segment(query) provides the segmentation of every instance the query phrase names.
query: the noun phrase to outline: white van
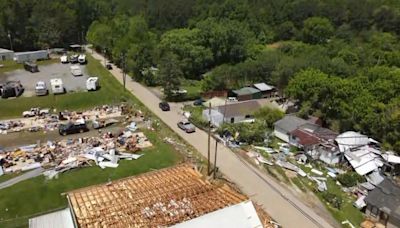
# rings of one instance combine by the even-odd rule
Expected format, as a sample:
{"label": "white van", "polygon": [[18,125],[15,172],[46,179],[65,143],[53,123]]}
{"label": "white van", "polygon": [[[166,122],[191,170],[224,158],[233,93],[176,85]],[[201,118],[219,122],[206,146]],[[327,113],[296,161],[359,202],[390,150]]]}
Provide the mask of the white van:
{"label": "white van", "polygon": [[78,57],[78,62],[81,64],[86,64],[86,55],[82,54],[81,53]]}
{"label": "white van", "polygon": [[88,91],[94,91],[98,89],[99,87],[99,81],[98,77],[89,77],[86,82],[86,87]]}
{"label": "white van", "polygon": [[48,94],[48,90],[45,82],[43,81],[38,81],[35,86],[35,92],[37,96],[44,96]]}
{"label": "white van", "polygon": [[77,65],[72,65],[70,68],[71,72],[73,76],[81,76],[83,75],[81,70],[79,66]]}
{"label": "white van", "polygon": [[65,93],[65,90],[62,80],[58,78],[54,78],[56,79],[51,79],[50,81],[51,87],[53,94],[60,94]]}
{"label": "white van", "polygon": [[68,60],[68,56],[66,55],[62,55],[60,58],[61,63],[64,64],[68,63],[69,61]]}

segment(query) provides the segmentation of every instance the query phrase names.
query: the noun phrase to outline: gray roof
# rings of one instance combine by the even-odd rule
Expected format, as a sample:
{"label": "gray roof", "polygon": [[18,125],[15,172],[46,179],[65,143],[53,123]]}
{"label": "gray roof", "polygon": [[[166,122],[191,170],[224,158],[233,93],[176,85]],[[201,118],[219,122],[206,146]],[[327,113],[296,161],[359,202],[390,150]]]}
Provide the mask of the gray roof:
{"label": "gray roof", "polygon": [[51,213],[43,215],[29,219],[29,228],[51,228],[55,227],[62,228],[70,228],[74,227],[74,225],[71,212],[69,208],[66,208],[66,209]]}
{"label": "gray roof", "polygon": [[389,179],[385,179],[378,185],[377,185],[375,189],[371,191],[365,199],[366,203],[374,206],[379,208],[379,209],[384,211],[395,218],[400,219],[400,187],[395,184]]}
{"label": "gray roof", "polygon": [[259,83],[252,85],[257,89],[261,91],[269,91],[274,89],[276,87],[269,85],[268,85],[265,83]]}
{"label": "gray roof", "polygon": [[258,110],[263,106],[263,102],[256,100],[250,100],[248,101],[236,102],[225,105],[220,106],[216,107],[219,112],[223,114],[225,113],[225,118],[235,117],[240,116],[251,115]]}
{"label": "gray roof", "polygon": [[0,53],[13,53],[13,51],[7,49],[1,48],[0,49]]}
{"label": "gray roof", "polygon": [[294,115],[288,115],[274,123],[274,126],[283,130],[288,133],[293,131],[295,130],[302,125],[308,123],[307,120],[302,119]]}
{"label": "gray roof", "polygon": [[260,90],[250,87],[244,87],[238,90],[233,90],[233,94],[234,93],[238,95],[248,95],[258,93],[260,92]]}

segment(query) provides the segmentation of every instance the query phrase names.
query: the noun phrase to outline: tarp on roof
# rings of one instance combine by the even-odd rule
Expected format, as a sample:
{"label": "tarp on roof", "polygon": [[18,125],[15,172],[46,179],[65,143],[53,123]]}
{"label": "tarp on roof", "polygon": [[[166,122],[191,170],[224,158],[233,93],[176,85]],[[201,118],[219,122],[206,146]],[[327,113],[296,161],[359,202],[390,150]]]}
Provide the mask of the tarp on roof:
{"label": "tarp on roof", "polygon": [[342,153],[343,152],[349,149],[366,145],[370,142],[368,137],[359,133],[352,131],[347,131],[337,136],[336,139],[335,139],[339,146],[339,149]]}
{"label": "tarp on roof", "polygon": [[202,228],[206,227],[229,228],[235,227],[246,228],[262,228],[263,226],[251,201],[247,201],[228,207],[210,213],[182,223],[172,226],[172,228]]}

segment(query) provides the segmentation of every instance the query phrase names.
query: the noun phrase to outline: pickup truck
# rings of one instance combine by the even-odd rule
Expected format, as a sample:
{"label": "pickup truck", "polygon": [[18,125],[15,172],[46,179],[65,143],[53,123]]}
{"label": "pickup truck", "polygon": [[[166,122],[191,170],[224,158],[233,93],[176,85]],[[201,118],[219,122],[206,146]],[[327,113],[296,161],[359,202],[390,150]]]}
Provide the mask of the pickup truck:
{"label": "pickup truck", "polygon": [[24,111],[22,114],[22,116],[26,118],[30,117],[39,116],[43,116],[49,114],[49,109],[32,108],[28,111]]}

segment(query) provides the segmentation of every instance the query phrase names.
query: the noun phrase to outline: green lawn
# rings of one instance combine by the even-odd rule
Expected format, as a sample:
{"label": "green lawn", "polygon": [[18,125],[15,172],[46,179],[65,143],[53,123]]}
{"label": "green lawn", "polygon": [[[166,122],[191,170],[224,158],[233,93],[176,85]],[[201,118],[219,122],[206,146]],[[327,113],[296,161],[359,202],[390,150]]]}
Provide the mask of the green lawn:
{"label": "green lawn", "polygon": [[155,147],[142,151],[145,155],[137,160],[129,161],[121,160],[117,169],[109,168],[103,170],[96,166],[74,170],[60,175],[58,179],[46,181],[43,176],[24,181],[6,189],[0,190],[0,227],[26,227],[30,215],[44,212],[67,206],[66,197],[60,194],[75,189],[105,182],[150,171],[156,169],[164,168],[176,164],[182,160],[180,155],[176,153],[173,147],[163,142],[159,135],[161,133],[145,130],[143,131]]}
{"label": "green lawn", "polygon": [[193,124],[200,128],[208,128],[208,121],[203,118],[203,114],[202,113],[205,108],[204,106],[198,106],[186,105],[184,108],[184,110],[191,113],[190,120]]}
{"label": "green lawn", "polygon": [[19,117],[23,111],[28,110],[32,107],[55,108],[59,110],[63,110],[67,109],[72,110],[80,110],[99,105],[117,103],[128,99],[131,95],[123,90],[119,82],[96,60],[89,55],[87,55],[88,61],[87,69],[90,75],[97,75],[100,79],[100,84],[102,88],[100,90],[93,92],[83,92],[69,93],[61,95],[52,95],[41,97],[21,97],[13,99],[0,99],[0,119],[4,119],[14,117]]}
{"label": "green lawn", "polygon": [[194,98],[200,97],[201,89],[201,81],[193,80],[185,80],[183,83],[182,88],[186,90],[187,90],[187,92],[186,96],[189,98]]}
{"label": "green lawn", "polygon": [[3,182],[4,182],[10,179],[23,174],[23,172],[20,172],[16,173],[7,174],[0,176],[0,183]]}

